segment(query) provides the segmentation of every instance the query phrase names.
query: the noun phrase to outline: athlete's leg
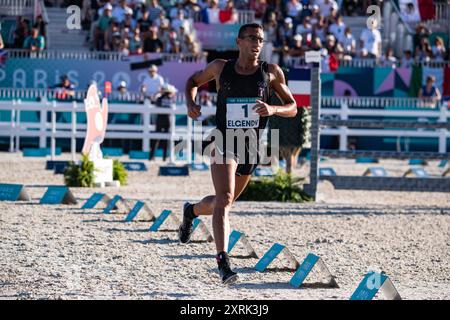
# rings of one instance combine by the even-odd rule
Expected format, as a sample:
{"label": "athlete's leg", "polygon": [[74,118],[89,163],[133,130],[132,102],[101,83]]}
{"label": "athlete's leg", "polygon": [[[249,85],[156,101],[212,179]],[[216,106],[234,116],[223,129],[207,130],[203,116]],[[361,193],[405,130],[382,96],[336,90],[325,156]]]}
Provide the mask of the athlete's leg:
{"label": "athlete's leg", "polygon": [[217,253],[227,251],[226,244],[227,246],[227,237],[229,233],[229,223],[228,214],[234,199],[235,179],[235,175],[237,164],[235,160],[230,160],[229,163],[219,164],[211,164],[211,171],[213,183],[215,190],[215,197],[212,222]]}
{"label": "athlete's leg", "polygon": [[[212,215],[214,210],[216,195],[209,195],[205,197],[200,201],[193,206],[194,214],[198,216],[201,215]],[[243,192],[251,178],[251,175],[244,175],[240,176],[235,176],[235,184],[234,195],[233,204],[239,196]]]}

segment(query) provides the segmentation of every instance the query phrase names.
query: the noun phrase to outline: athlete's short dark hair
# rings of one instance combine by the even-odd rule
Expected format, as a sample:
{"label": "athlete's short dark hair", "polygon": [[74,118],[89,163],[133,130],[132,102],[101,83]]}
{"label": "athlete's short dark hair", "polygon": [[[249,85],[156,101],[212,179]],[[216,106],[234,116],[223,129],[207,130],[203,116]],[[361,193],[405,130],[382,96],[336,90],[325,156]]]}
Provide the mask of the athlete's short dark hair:
{"label": "athlete's short dark hair", "polygon": [[238,34],[238,38],[242,38],[244,32],[249,29],[259,28],[259,29],[263,30],[263,28],[260,24],[256,23],[248,23],[250,24],[245,24],[240,27]]}

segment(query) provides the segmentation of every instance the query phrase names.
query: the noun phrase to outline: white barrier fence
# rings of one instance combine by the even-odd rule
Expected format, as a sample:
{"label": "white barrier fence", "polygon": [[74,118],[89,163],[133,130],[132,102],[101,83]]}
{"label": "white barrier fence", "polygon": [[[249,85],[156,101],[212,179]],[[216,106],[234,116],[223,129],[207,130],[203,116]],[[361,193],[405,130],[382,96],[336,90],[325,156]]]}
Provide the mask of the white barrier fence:
{"label": "white barrier fence", "polygon": [[[51,139],[53,152],[56,138],[69,138],[72,142],[72,153],[75,154],[75,138],[84,138],[86,130],[86,124],[76,123],[76,112],[84,112],[84,105],[79,102],[61,102],[44,100],[39,102],[26,102],[15,99],[10,101],[0,101],[0,110],[8,110],[11,114],[11,120],[7,122],[0,119],[0,136],[6,136],[10,138],[10,151],[18,151],[21,137],[39,137],[39,147],[46,147],[47,138]],[[179,104],[170,109],[156,107],[147,101],[143,104],[129,103],[109,103],[109,113],[125,113],[140,114],[143,120],[141,124],[108,124],[106,139],[133,139],[142,140],[142,151],[149,151],[149,139],[170,139],[171,161],[175,158],[173,145],[176,140],[193,141],[193,122],[189,119],[186,126],[175,125],[175,116],[180,115],[186,115],[186,109],[182,95],[178,95]],[[446,123],[450,117],[450,113],[446,104],[442,104],[436,108],[423,108],[423,101],[413,98],[349,98],[323,97],[321,101],[322,107],[320,117],[342,120],[347,120],[351,117],[357,116],[380,117],[399,117],[412,118],[435,119],[439,123]],[[413,129],[401,129],[397,130],[377,128],[360,128],[352,129],[345,126],[340,126],[336,128],[325,128],[321,129],[321,135],[337,135],[340,139],[340,151],[347,151],[347,140],[348,136],[398,137],[416,137],[437,138],[439,142],[439,153],[446,153],[446,142],[450,135],[446,127],[433,130]],[[150,122],[152,114],[169,114],[172,126],[169,133],[150,132],[155,128]],[[32,111],[39,112],[39,122],[27,122],[21,121],[21,114],[25,111]],[[56,112],[68,112],[72,114],[71,123],[56,123]],[[202,115],[206,116],[215,115],[216,107],[202,107]],[[404,108],[399,110],[383,109],[383,106],[399,105]],[[203,127],[203,133],[213,129],[213,127]],[[52,115],[51,120],[46,117],[49,111]],[[189,155],[191,145],[187,143]]]}
{"label": "white barrier fence", "polygon": [[[52,159],[55,157],[56,138],[66,138],[71,139],[71,145],[72,159],[75,160],[76,138],[85,138],[87,125],[77,123],[77,112],[84,112],[84,105],[76,102],[49,102],[45,101],[39,102],[24,102],[20,100],[0,101],[0,110],[8,110],[11,114],[10,122],[0,121],[0,136],[10,136],[10,153],[19,151],[21,137],[39,137],[39,148],[46,147],[47,138],[50,138]],[[108,124],[105,139],[135,139],[142,140],[142,151],[150,151],[149,139],[164,139],[170,141],[170,161],[175,162],[175,150],[174,146],[176,141],[193,141],[193,121],[187,121],[187,126],[175,126],[176,115],[187,115],[186,107],[160,108],[152,105],[147,100],[145,104],[109,104],[109,113],[132,113],[142,115],[142,124]],[[156,128],[150,122],[152,114],[168,114],[170,118],[170,132],[166,133],[150,132]],[[25,111],[34,111],[39,112],[39,122],[21,122],[21,113]],[[57,123],[56,118],[56,112],[71,112],[71,123]],[[202,108],[202,114],[206,116],[215,114],[215,108]],[[202,134],[206,134],[214,128],[205,126],[202,129]],[[191,144],[187,143],[187,155],[192,153]],[[51,118],[49,122],[47,116],[50,111]],[[200,140],[202,135],[198,135]],[[187,161],[190,162],[190,156]]]}

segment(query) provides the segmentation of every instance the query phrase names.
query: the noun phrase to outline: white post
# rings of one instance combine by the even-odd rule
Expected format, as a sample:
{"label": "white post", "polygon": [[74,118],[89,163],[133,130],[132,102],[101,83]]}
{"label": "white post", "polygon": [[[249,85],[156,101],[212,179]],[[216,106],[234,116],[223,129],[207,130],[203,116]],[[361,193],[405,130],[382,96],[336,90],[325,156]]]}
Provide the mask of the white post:
{"label": "white post", "polygon": [[76,112],[77,106],[77,102],[75,101],[74,100],[72,105],[71,124],[71,157],[73,162],[77,161],[76,160],[76,135],[77,117]]}
{"label": "white post", "polygon": [[14,152],[14,145],[15,127],[16,127],[15,122],[15,117],[16,113],[15,108],[14,109],[16,103],[14,99],[12,102],[11,115],[11,121],[10,119],[11,124],[10,139],[10,143],[9,152]]}
{"label": "white post", "polygon": [[176,120],[175,115],[175,105],[174,103],[171,107],[170,122],[170,139],[169,143],[170,155],[170,163],[173,164],[175,163],[175,149],[174,145],[175,129]]}
{"label": "white post", "polygon": [[20,109],[21,99],[17,100],[16,109],[16,123],[15,130],[16,134],[15,138],[16,140],[15,151],[18,152],[20,151],[20,131],[21,127],[20,123],[21,119],[21,113]]}
{"label": "white post", "polygon": [[40,102],[43,104],[43,107],[40,111],[40,128],[39,135],[40,133],[39,140],[39,147],[41,148],[45,148],[46,146],[46,137],[47,131],[46,127],[47,121],[47,108],[48,102],[45,94]]}
{"label": "white post", "polygon": [[[347,151],[347,127],[345,126],[340,126],[339,129],[340,135],[339,140],[340,138],[339,145],[339,150],[342,151]],[[341,114],[341,120],[348,120],[348,115],[349,111],[348,107],[348,103],[347,101],[343,101],[341,105],[341,111],[340,116]]]}
{"label": "white post", "polygon": [[187,146],[186,150],[187,154],[187,163],[190,164],[192,163],[192,132],[193,128],[192,119],[188,117],[187,118],[187,133],[186,138]]}
{"label": "white post", "polygon": [[[444,128],[439,130],[439,153],[446,153],[447,135],[447,129]],[[446,123],[447,121],[447,116],[448,114],[447,107],[446,103],[442,103],[440,107],[440,113],[438,122],[441,122]]]}
{"label": "white post", "polygon": [[56,140],[55,136],[56,132],[56,110],[55,112],[56,106],[56,101],[53,101],[52,109],[51,114],[51,160],[54,160],[55,156]]}
{"label": "white post", "polygon": [[148,137],[150,125],[151,110],[152,106],[149,100],[145,99],[144,103],[145,109],[143,113],[142,112],[143,122],[143,135],[142,146],[142,150],[146,152],[150,151],[150,146]]}

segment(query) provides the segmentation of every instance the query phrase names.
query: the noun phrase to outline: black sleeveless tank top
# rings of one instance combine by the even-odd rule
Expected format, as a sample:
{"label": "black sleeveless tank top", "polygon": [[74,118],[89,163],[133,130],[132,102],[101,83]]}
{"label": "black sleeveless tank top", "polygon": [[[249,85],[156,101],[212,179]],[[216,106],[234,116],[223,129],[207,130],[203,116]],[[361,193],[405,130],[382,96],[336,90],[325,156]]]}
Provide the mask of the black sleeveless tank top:
{"label": "black sleeveless tank top", "polygon": [[[246,122],[249,124],[251,120],[246,121],[244,115],[248,115],[251,110],[245,110],[246,102],[250,102],[250,107],[253,100],[258,99],[268,103],[269,99],[269,82],[268,63],[264,61],[258,61],[259,67],[252,75],[244,75],[238,74],[235,70],[236,59],[226,61],[219,79],[220,88],[218,92],[216,116],[217,129],[224,135],[227,129],[236,129],[240,127],[235,125],[236,123],[240,124]],[[237,109],[236,112],[242,112],[242,119],[234,121],[227,119],[227,102],[230,106],[230,102],[234,102],[233,107]],[[268,117],[259,117],[259,123],[257,127],[251,128],[242,128],[242,130],[264,129],[268,121]],[[259,130],[256,131],[259,137]]]}

